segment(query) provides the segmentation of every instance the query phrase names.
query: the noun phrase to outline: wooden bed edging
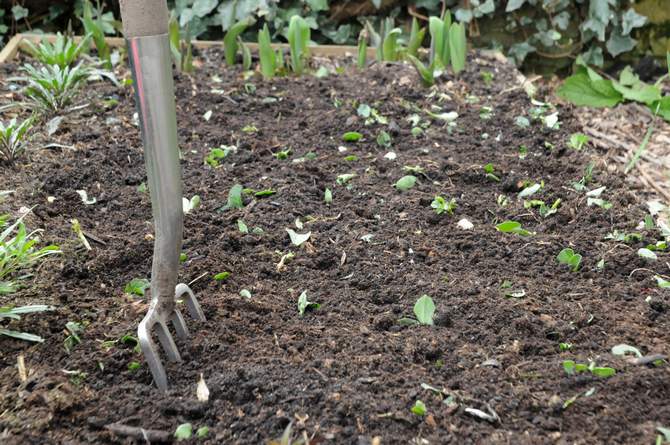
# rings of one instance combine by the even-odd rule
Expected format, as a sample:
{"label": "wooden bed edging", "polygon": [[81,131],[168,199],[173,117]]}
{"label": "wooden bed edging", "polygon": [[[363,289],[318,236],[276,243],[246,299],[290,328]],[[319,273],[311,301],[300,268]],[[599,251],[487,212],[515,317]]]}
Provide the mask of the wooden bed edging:
{"label": "wooden bed edging", "polygon": [[[11,60],[16,56],[25,40],[29,40],[33,42],[39,42],[43,39],[52,42],[56,40],[56,35],[52,34],[15,34],[10,40],[0,53],[0,64],[4,63]],[[331,57],[356,56],[358,50],[356,46],[334,45],[316,45],[310,47],[310,54],[319,57]],[[194,47],[202,49],[219,46],[223,47],[223,41],[198,41],[196,40],[192,42]],[[125,45],[125,39],[118,37],[109,37],[105,39],[111,47],[120,47]],[[367,55],[369,59],[374,58],[375,52],[375,48],[368,48]],[[245,43],[253,51],[258,51],[258,44],[254,43]],[[288,48],[288,44],[283,44],[272,44],[273,48]],[[83,37],[79,36],[74,36],[75,41],[79,41]]]}

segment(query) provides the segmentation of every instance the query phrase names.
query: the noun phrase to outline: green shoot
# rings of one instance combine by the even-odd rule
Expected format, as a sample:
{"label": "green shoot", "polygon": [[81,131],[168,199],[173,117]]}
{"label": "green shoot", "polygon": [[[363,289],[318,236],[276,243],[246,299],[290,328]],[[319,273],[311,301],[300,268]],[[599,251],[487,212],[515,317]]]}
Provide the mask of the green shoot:
{"label": "green shoot", "polygon": [[259,52],[261,73],[266,78],[272,78],[275,74],[277,67],[276,55],[271,45],[271,39],[268,27],[266,23],[258,34],[258,48]]}
{"label": "green shoot", "polygon": [[420,400],[416,400],[414,405],[412,406],[411,411],[414,414],[421,417],[425,415],[427,411],[425,404]]}
{"label": "green shoot", "polygon": [[72,66],[82,53],[86,51],[90,44],[91,34],[88,34],[82,38],[79,44],[75,44],[74,40],[69,37],[63,36],[59,31],[56,36],[56,40],[53,44],[43,39],[37,46],[29,40],[24,41],[24,50],[34,58],[46,65],[56,65],[63,69],[68,66]]}
{"label": "green shoot", "polygon": [[569,248],[565,248],[559,253],[557,257],[557,261],[561,264],[568,265],[573,272],[577,272],[581,263],[582,257],[580,254],[575,253],[573,249]]}
{"label": "green shoot", "polygon": [[398,61],[400,57],[400,46],[398,40],[402,33],[402,30],[399,28],[393,28],[387,32],[383,40],[382,45],[382,60],[387,61]]}
{"label": "green shoot", "polygon": [[456,200],[453,198],[448,201],[446,201],[443,197],[438,195],[434,199],[431,204],[431,208],[434,208],[435,213],[439,215],[445,212],[452,216],[454,211],[457,207]]}
{"label": "green shoot", "polygon": [[243,70],[248,71],[251,69],[252,62],[252,58],[251,51],[248,45],[238,38],[238,43],[242,53],[242,64]]}
{"label": "green shoot", "polygon": [[376,139],[377,144],[381,147],[387,148],[391,146],[392,140],[392,139],[388,132],[381,130]]}
{"label": "green shoot", "polygon": [[343,186],[347,184],[350,180],[357,176],[356,174],[350,173],[348,174],[344,174],[338,175],[336,179],[336,183]]}
{"label": "green shoot", "polygon": [[238,37],[250,26],[256,21],[250,17],[242,20],[234,24],[226,33],[223,40],[224,48],[224,53],[226,64],[230,66],[234,65],[237,52],[239,47],[238,42]]}
{"label": "green shoot", "polygon": [[300,316],[303,316],[307,310],[315,310],[320,308],[321,304],[308,301],[307,296],[307,292],[303,291],[298,299],[298,309]]}
{"label": "green shoot", "polygon": [[179,425],[175,431],[174,436],[177,441],[181,441],[191,439],[193,432],[193,427],[191,423],[185,423]]}
{"label": "green shoot", "polygon": [[[47,311],[52,309],[51,307],[44,305],[30,305],[32,306],[10,307],[0,307],[0,320],[6,319],[15,320],[21,320],[21,315]],[[39,342],[45,341],[42,337],[32,334],[12,330],[0,327],[0,337],[2,335],[26,341]]]}
{"label": "green shoot", "polygon": [[425,325],[433,325],[433,319],[435,311],[435,306],[433,301],[429,295],[424,295],[418,299],[414,306],[413,310],[417,320],[420,324]]}
{"label": "green shoot", "polygon": [[535,234],[535,233],[522,228],[521,224],[516,221],[508,220],[496,225],[497,230],[503,233],[509,233],[516,234],[522,236],[531,236]]}
{"label": "green shoot", "polygon": [[302,74],[305,66],[305,62],[308,57],[308,47],[310,40],[310,34],[311,32],[308,24],[303,18],[297,15],[293,15],[290,20],[288,31],[288,39],[290,51],[291,64],[291,68],[294,73],[298,75]]}
{"label": "green shoot", "polygon": [[324,193],[324,202],[327,204],[325,205],[329,205],[332,203],[333,199],[332,191],[328,188],[327,187]]}
{"label": "green shoot", "polygon": [[443,20],[437,17],[429,17],[429,32],[431,36],[431,40],[430,63],[436,67],[445,68],[449,65],[450,59],[449,32],[451,25],[451,15],[448,9],[445,13]]}
{"label": "green shoot", "polygon": [[356,142],[360,141],[363,137],[361,133],[353,131],[349,132],[347,132],[342,135],[342,140],[345,142]]}
{"label": "green shoot", "polygon": [[176,15],[172,13],[168,26],[168,36],[170,44],[170,48],[175,64],[177,71],[185,73],[191,73],[194,69],[193,62],[191,36],[188,29],[185,30],[185,39],[182,39],[182,35]]}
{"label": "green shoot", "polygon": [[367,61],[367,32],[364,27],[360,32],[358,40],[357,57],[357,65],[360,70],[366,67]]}
{"label": "green shoot", "polygon": [[408,54],[407,58],[411,61],[422,80],[424,86],[429,87],[435,85],[435,74],[434,65],[432,64],[428,66],[424,65],[418,58],[411,54]]}
{"label": "green shoot", "polygon": [[215,281],[221,282],[225,281],[230,277],[231,273],[227,271],[226,271],[215,274],[214,277],[213,277]]}
{"label": "green shoot", "polygon": [[15,118],[6,125],[0,120],[0,156],[11,165],[20,156],[24,153],[29,139],[29,132],[32,128],[35,120],[31,117],[18,124]]}
{"label": "green shoot", "polygon": [[590,138],[586,135],[582,133],[573,133],[570,137],[569,144],[568,142],[569,147],[579,151],[589,142]]}
{"label": "green shoot", "polygon": [[449,30],[449,52],[450,56],[452,69],[456,75],[465,69],[466,61],[467,44],[466,41],[465,27],[463,23],[454,23]]}
{"label": "green shoot", "polygon": [[86,250],[92,250],[92,249],[88,240],[85,236],[82,230],[79,222],[78,219],[71,219],[71,226],[74,233],[75,233]]}
{"label": "green shoot", "polygon": [[65,328],[65,334],[67,335],[64,341],[64,347],[69,354],[74,347],[81,342],[80,334],[84,332],[84,328],[81,323],[71,321],[67,321]]}
{"label": "green shoot", "polygon": [[214,168],[219,167],[222,160],[232,152],[236,150],[236,146],[227,146],[223,145],[217,148],[212,148],[207,156],[206,155],[205,162],[206,164]]}
{"label": "green shoot", "polygon": [[496,182],[500,182],[500,177],[495,174],[495,169],[492,163],[489,163],[484,166],[484,170],[487,178]]}
{"label": "green shoot", "polygon": [[417,18],[413,17],[408,44],[407,45],[406,52],[408,56],[418,57],[418,51],[422,44],[425,37],[426,31],[425,27],[419,29],[419,24]]}
{"label": "green shoot", "polygon": [[227,203],[226,208],[231,209],[240,209],[244,207],[244,204],[242,196],[243,187],[239,184],[235,184],[230,190],[228,195],[228,199]]}
{"label": "green shoot", "polygon": [[134,295],[142,297],[145,296],[145,292],[150,286],[149,280],[142,278],[135,278],[126,284],[123,292],[129,295]]}
{"label": "green shoot", "polygon": [[572,360],[567,360],[563,362],[563,367],[567,375],[571,376],[574,375],[585,372],[589,372],[595,376],[600,377],[610,377],[616,374],[616,369],[609,367],[600,367],[596,366],[595,362],[591,362],[587,365],[578,363]]}
{"label": "green shoot", "polygon": [[289,235],[292,244],[298,247],[300,246],[310,238],[311,234],[311,232],[307,232],[306,234],[300,234],[291,229],[286,228],[286,230]]}

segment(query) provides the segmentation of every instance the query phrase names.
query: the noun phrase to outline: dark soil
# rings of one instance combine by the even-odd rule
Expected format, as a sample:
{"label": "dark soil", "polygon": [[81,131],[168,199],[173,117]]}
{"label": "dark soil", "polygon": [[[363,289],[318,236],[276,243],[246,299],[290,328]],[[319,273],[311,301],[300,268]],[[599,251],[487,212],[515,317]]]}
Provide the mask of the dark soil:
{"label": "dark soil", "polygon": [[[279,437],[291,421],[296,436],[306,434],[311,444],[574,443],[654,443],[657,426],[670,426],[670,366],[636,365],[609,352],[614,344],[634,344],[644,354],[667,354],[670,343],[670,296],[656,285],[654,274],[667,274],[667,253],[650,263],[637,256],[638,249],[661,238],[657,230],[635,229],[647,213],[641,190],[630,190],[621,176],[596,159],[592,188],[608,186],[601,197],[614,203],[610,210],[587,206],[585,193],[573,190],[593,152],[567,149],[568,135],[577,130],[569,108],[560,107],[561,130],[549,130],[537,119],[524,129],[514,123],[533,108],[512,67],[486,55],[473,56],[466,74],[441,80],[433,95],[422,88],[412,68],[398,64],[373,65],[363,73],[349,68],[337,76],[243,80],[240,71],[224,68],[219,51],[201,54],[202,65],[193,77],[176,76],[185,196],[201,195],[203,205],[186,217],[182,280],[192,284],[209,320],[203,323],[189,321],[193,339],[178,343],[184,362],[167,366],[172,389],[165,395],[159,393],[141,356],[128,343],[102,344],[134,333],[147,308],[146,299],[123,294],[127,281],[150,276],[152,222],[149,195],[137,190],[146,177],[131,88],[92,83],[79,99],[89,107],[65,115],[60,130],[50,138],[42,127],[27,156],[13,166],[0,166],[0,189],[17,190],[0,204],[0,211],[17,216],[20,208],[37,206],[27,220],[30,229],[43,228],[43,242],[60,244],[65,254],[44,262],[18,293],[0,300],[3,305],[46,303],[56,307],[51,312],[26,316],[10,327],[44,336],[43,345],[0,337],[0,436],[4,444],[49,443],[132,443],[104,427],[116,423],[171,433],[182,423],[209,427],[209,436],[197,443],[260,444]],[[550,203],[561,197],[559,212],[546,218],[517,198],[523,180],[544,181],[544,188],[533,197]],[[437,307],[435,326],[399,326],[422,294],[431,295]],[[277,194],[263,198],[246,197],[245,209],[220,211],[234,183],[256,190],[273,189]],[[615,377],[566,376],[563,360],[615,367]],[[63,348],[67,321],[84,323],[82,341],[69,353]],[[223,144],[238,146],[216,169],[203,163],[210,148]],[[392,185],[416,164],[425,170],[412,190],[400,193]],[[567,246],[584,255],[577,273],[557,263],[556,255]],[[355,112],[359,102],[376,108],[390,123],[367,125]],[[436,194],[457,200],[455,215],[436,215],[429,205]],[[538,234],[526,237],[497,232],[494,225],[509,218]],[[453,128],[421,111],[434,105],[460,114]],[[413,137],[407,117],[416,112],[433,124],[420,137]],[[645,239],[629,244],[603,239],[614,230],[641,233]],[[93,251],[85,251],[70,228],[74,217],[90,237]],[[322,307],[299,316],[296,300],[303,291]],[[285,227],[312,234],[300,249],[292,246]],[[202,373],[210,391],[209,403],[196,401],[196,383]],[[23,355],[31,375],[22,383],[16,370],[17,356]],[[362,143],[342,143],[341,134],[355,130],[364,134]],[[393,137],[391,148],[379,147],[375,138],[383,128]],[[421,418],[409,411],[417,399],[426,403],[427,415]],[[237,220],[264,230],[262,234],[241,234]],[[520,298],[505,297],[504,281],[526,294]],[[19,97],[3,79],[4,103]],[[84,189],[98,202],[85,206],[76,191]],[[471,414],[470,407],[500,418],[489,422]],[[492,162],[500,183],[487,178],[483,166]],[[346,186],[335,183],[339,174],[356,173]],[[563,408],[564,402],[593,388],[595,392]],[[280,271],[276,266],[289,250],[296,254]],[[2,79],[15,75],[16,65],[1,67]],[[291,148],[289,160],[278,160],[272,153]],[[456,227],[463,217],[475,224],[471,231]],[[495,72],[491,86],[482,81],[481,71]],[[483,105],[494,109],[490,120],[479,116]],[[217,283],[214,274],[230,271],[230,279]],[[333,204],[324,204],[325,188],[332,189]],[[505,207],[496,204],[499,194],[509,199]],[[524,160],[518,155],[521,144],[529,150]],[[441,394],[421,387],[423,383],[443,390]],[[558,343],[571,343],[573,349],[561,351]],[[398,155],[394,161],[383,157],[391,150]],[[296,162],[311,151],[317,158]],[[304,223],[304,230],[295,229],[296,217]],[[52,141],[65,147],[41,148]],[[251,300],[238,295],[248,288]],[[253,124],[258,132],[242,131]]]}

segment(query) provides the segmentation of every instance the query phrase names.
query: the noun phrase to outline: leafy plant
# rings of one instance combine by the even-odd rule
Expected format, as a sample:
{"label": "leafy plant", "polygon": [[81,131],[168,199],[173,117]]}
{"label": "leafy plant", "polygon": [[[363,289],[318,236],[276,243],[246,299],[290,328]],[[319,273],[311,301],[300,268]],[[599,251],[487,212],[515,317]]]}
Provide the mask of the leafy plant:
{"label": "leafy plant", "polygon": [[24,50],[33,57],[46,65],[57,65],[62,69],[66,67],[72,66],[82,53],[86,52],[90,44],[91,36],[92,35],[88,34],[82,38],[77,45],[71,37],[63,36],[59,31],[53,44],[44,39],[36,45],[28,39],[24,41]]}
{"label": "leafy plant", "polygon": [[271,45],[271,39],[269,29],[266,23],[258,34],[258,47],[260,62],[260,67],[262,75],[266,78],[270,78],[274,77],[277,67],[276,55],[274,50]]}
{"label": "leafy plant", "polygon": [[124,288],[124,291],[126,294],[139,296],[141,297],[145,296],[145,292],[150,286],[150,281],[144,278],[135,278],[128,282]]}
{"label": "leafy plant", "polygon": [[12,165],[16,159],[24,153],[30,138],[29,133],[33,126],[35,118],[31,117],[18,124],[15,118],[6,125],[0,120],[0,153],[3,159]]}
{"label": "leafy plant", "polygon": [[582,258],[580,254],[575,253],[573,249],[569,248],[565,248],[559,253],[557,257],[557,261],[561,264],[568,265],[573,272],[576,272],[579,268]]}
{"label": "leafy plant", "polygon": [[235,184],[230,190],[228,196],[228,200],[226,205],[223,209],[240,209],[244,207],[244,204],[242,196],[243,188],[241,184]]}
{"label": "leafy plant", "polygon": [[79,91],[88,75],[87,70],[80,64],[72,68],[68,67],[62,68],[56,65],[49,65],[37,69],[28,64],[20,69],[28,75],[18,79],[28,83],[22,92],[28,100],[28,107],[38,112],[47,114],[61,111],[71,104]]}
{"label": "leafy plant", "polygon": [[434,324],[433,319],[435,311],[435,306],[431,297],[427,295],[422,295],[416,302],[413,308],[413,311],[416,318],[409,318],[405,317],[400,319],[399,323],[403,325],[426,325],[431,326]]}
{"label": "leafy plant", "polygon": [[305,62],[309,55],[308,44],[309,46],[311,32],[308,24],[303,18],[297,15],[295,15],[290,19],[288,31],[288,39],[290,51],[291,64],[291,68],[294,73],[298,75],[302,74],[305,66]]}
{"label": "leafy plant", "polygon": [[500,177],[495,174],[495,168],[493,164],[489,163],[484,166],[484,171],[486,175],[487,178],[496,182],[500,182]]}
{"label": "leafy plant", "polygon": [[193,433],[193,427],[191,423],[185,423],[179,425],[176,429],[174,434],[175,440],[180,441],[187,440],[191,438]]}
{"label": "leafy plant", "polygon": [[320,304],[308,301],[307,296],[307,292],[303,291],[298,299],[298,311],[302,317],[307,310],[315,310],[320,308]]}
{"label": "leafy plant", "polygon": [[435,70],[433,62],[427,66],[416,57],[411,54],[407,56],[410,61],[414,66],[416,70],[423,82],[424,86],[429,87],[435,85]]}
{"label": "leafy plant", "polygon": [[584,145],[588,143],[590,139],[588,136],[582,133],[573,133],[570,138],[568,145],[572,148],[578,151],[582,149]]}
{"label": "leafy plant", "polygon": [[511,233],[516,234],[522,236],[530,236],[536,234],[534,233],[522,228],[522,225],[516,221],[508,220],[503,222],[496,225],[496,229],[501,232],[506,233]]}
{"label": "leafy plant", "polygon": [[413,17],[410,32],[409,39],[407,45],[406,52],[406,56],[418,57],[418,52],[424,40],[427,29],[424,27],[419,27],[419,23],[416,17]]}
{"label": "leafy plant", "polygon": [[225,35],[223,40],[225,61],[227,65],[232,66],[235,62],[235,58],[239,48],[238,39],[241,34],[256,21],[251,17],[247,17],[239,21],[229,28]]}
{"label": "leafy plant", "polygon": [[234,146],[227,146],[223,145],[217,148],[212,148],[208,154],[205,159],[205,163],[215,168],[219,166],[222,160],[238,148]]}
{"label": "leafy plant", "polygon": [[433,208],[438,215],[442,214],[442,213],[446,212],[450,215],[452,215],[457,206],[456,201],[453,197],[447,202],[443,197],[438,195],[434,199],[431,204],[431,208]]}
{"label": "leafy plant", "polygon": [[[4,319],[15,320],[20,320],[22,315],[32,313],[44,312],[45,311],[52,310],[52,307],[44,305],[29,305],[31,306],[11,307],[6,306],[4,307],[0,307],[0,321]],[[36,342],[43,342],[44,340],[42,337],[32,334],[11,330],[0,326],[0,337],[2,335],[15,338],[22,340]]]}
{"label": "leafy plant", "polygon": [[[38,230],[28,233],[22,219],[28,214],[26,213],[6,228],[0,233],[0,294],[5,293],[11,293],[15,291],[17,287],[17,283],[12,280],[19,272],[28,269],[37,264],[40,260],[49,255],[58,254],[62,253],[56,245],[50,245],[39,249],[36,247],[39,239],[36,235],[42,231]],[[16,278],[19,279],[27,277],[25,274]],[[3,222],[3,218],[0,218],[0,222]],[[0,224],[1,229],[4,224]]]}
{"label": "leafy plant", "polygon": [[71,352],[74,347],[81,342],[80,334],[83,333],[84,329],[83,325],[80,323],[71,321],[67,321],[65,328],[66,337],[64,341],[64,347],[68,353]]}
{"label": "leafy plant", "polygon": [[412,406],[411,411],[414,414],[421,417],[425,415],[427,411],[425,404],[420,400],[416,400],[414,405]]}

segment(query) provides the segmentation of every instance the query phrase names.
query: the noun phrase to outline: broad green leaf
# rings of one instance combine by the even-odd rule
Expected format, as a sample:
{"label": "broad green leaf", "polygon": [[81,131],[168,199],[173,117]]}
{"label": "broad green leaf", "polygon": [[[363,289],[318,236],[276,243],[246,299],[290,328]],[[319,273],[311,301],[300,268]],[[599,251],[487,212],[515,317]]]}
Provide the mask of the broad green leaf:
{"label": "broad green leaf", "polygon": [[258,47],[261,71],[262,75],[266,78],[272,78],[274,75],[277,68],[276,54],[271,45],[271,39],[269,29],[267,23],[265,23],[262,29],[258,34]]}
{"label": "broad green leaf", "polygon": [[311,309],[318,309],[320,306],[320,304],[308,301],[307,296],[307,292],[303,291],[298,299],[298,307],[299,313],[302,317],[306,311],[306,310]]}
{"label": "broad green leaf", "polygon": [[465,69],[467,52],[467,44],[466,40],[465,27],[463,23],[453,23],[449,30],[449,50],[452,69],[456,75]]}
{"label": "broad green leaf", "polygon": [[235,209],[235,208],[239,209],[244,207],[242,196],[243,187],[239,184],[235,184],[230,190],[228,195],[228,199],[227,208]]}
{"label": "broad green leaf", "polygon": [[603,79],[592,80],[585,72],[580,72],[568,78],[557,91],[558,96],[578,106],[601,107],[613,107],[624,99],[622,94],[613,87],[611,81]]}
{"label": "broad green leaf", "polygon": [[406,175],[399,179],[395,184],[395,188],[401,191],[406,191],[412,188],[415,184],[417,180],[416,176],[410,175]]}
{"label": "broad green leaf", "polygon": [[420,324],[427,325],[433,325],[433,318],[435,310],[435,306],[432,298],[427,295],[424,295],[418,299],[414,306],[413,310],[416,317]]}
{"label": "broad green leaf", "polygon": [[527,230],[523,229],[520,223],[516,221],[507,220],[503,222],[496,225],[496,229],[501,232],[506,233],[512,233],[517,234],[521,236],[529,236],[535,234]]}
{"label": "broad green leaf", "polygon": [[125,285],[124,292],[131,295],[144,296],[146,291],[150,286],[149,280],[142,278],[135,278]]}

